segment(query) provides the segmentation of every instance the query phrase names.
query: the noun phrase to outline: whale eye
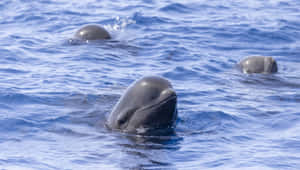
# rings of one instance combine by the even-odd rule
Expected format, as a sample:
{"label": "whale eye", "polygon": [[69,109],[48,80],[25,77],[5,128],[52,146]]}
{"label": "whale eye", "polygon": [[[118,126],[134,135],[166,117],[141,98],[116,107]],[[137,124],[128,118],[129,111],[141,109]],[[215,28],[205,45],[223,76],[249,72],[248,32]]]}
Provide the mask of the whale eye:
{"label": "whale eye", "polygon": [[151,101],[152,100],[156,99],[158,95],[156,93],[152,93],[150,96]]}
{"label": "whale eye", "polygon": [[126,119],[124,117],[123,119],[119,119],[118,123],[121,125],[123,125],[126,121]]}
{"label": "whale eye", "polygon": [[129,121],[131,117],[136,110],[135,108],[131,108],[133,109],[129,109],[124,112],[120,114],[117,120],[117,124],[122,127],[123,126],[125,126]]}
{"label": "whale eye", "polygon": [[125,122],[128,120],[129,116],[126,112],[125,114],[118,119],[118,123],[121,127],[124,123],[125,125]]}

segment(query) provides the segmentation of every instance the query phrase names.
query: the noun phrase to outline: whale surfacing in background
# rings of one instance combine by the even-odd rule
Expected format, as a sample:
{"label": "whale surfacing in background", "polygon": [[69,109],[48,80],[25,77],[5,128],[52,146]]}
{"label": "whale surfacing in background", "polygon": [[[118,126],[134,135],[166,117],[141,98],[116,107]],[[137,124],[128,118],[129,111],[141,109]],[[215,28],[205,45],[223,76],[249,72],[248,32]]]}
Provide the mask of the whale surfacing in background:
{"label": "whale surfacing in background", "polygon": [[271,73],[275,73],[278,71],[277,62],[272,57],[258,56],[253,56],[242,60],[238,65],[240,69],[243,73],[251,74],[252,73],[262,73],[266,74]]}
{"label": "whale surfacing in background", "polygon": [[98,40],[111,39],[111,37],[109,33],[102,27],[97,25],[87,25],[78,30],[75,34],[75,38],[79,39],[80,40]]}
{"label": "whale surfacing in background", "polygon": [[133,84],[128,87],[126,91],[115,106],[108,118],[106,124],[110,129],[117,130],[130,133],[139,133],[137,134],[145,133],[152,130],[173,128],[174,125],[177,118],[177,96],[169,81],[161,77],[155,76],[147,76],[134,82]]}

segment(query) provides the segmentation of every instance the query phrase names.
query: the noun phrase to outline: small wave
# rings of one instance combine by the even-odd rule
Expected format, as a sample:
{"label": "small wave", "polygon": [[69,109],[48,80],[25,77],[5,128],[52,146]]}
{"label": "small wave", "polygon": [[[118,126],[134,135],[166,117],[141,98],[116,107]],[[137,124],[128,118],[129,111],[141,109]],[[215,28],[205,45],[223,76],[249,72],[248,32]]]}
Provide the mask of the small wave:
{"label": "small wave", "polygon": [[34,129],[39,127],[36,122],[28,120],[21,118],[7,118],[5,119],[0,120],[0,124],[1,124],[0,130],[6,133],[8,132],[25,131],[26,128],[29,131],[35,130]]}
{"label": "small wave", "polygon": [[1,68],[0,71],[0,73],[4,73],[15,74],[24,74],[29,73],[29,71],[25,71],[20,69],[6,68]]}
{"label": "small wave", "polygon": [[9,157],[5,159],[0,159],[0,162],[1,168],[7,169],[11,169],[18,170],[16,169],[28,170],[45,169],[59,169],[59,167],[53,166],[43,162],[36,161],[36,160],[29,157],[19,156],[12,156],[14,157]]}
{"label": "small wave", "polygon": [[217,133],[223,131],[229,132],[228,131],[236,129],[238,126],[243,120],[240,118],[236,116],[220,111],[205,111],[200,113],[198,112],[194,112],[186,114],[185,112],[185,116],[181,118],[176,129],[180,135],[184,136],[194,134],[215,133]]}
{"label": "small wave", "polygon": [[274,95],[267,97],[270,99],[274,101],[278,101],[277,102],[282,104],[284,103],[289,104],[295,103],[297,105],[299,102],[300,104],[300,95],[296,92],[293,94],[288,94]]}
{"label": "small wave", "polygon": [[248,30],[247,31],[245,35],[238,35],[243,38],[243,37],[247,39],[246,40],[254,42],[260,41],[262,42],[266,42],[274,44],[275,43],[291,43],[295,40],[292,37],[285,32],[279,31],[267,31],[261,30],[257,28],[252,28]]}
{"label": "small wave", "polygon": [[172,21],[167,18],[154,16],[147,16],[145,15],[141,12],[136,12],[133,16],[132,18],[135,22],[136,24],[145,26],[159,24],[168,23]]}
{"label": "small wave", "polygon": [[114,23],[111,25],[105,25],[104,27],[109,30],[114,31],[124,31],[124,29],[129,25],[137,23],[132,19],[129,17],[125,17],[123,18],[119,16],[118,16],[114,18],[113,21]]}
{"label": "small wave", "polygon": [[160,8],[160,11],[166,12],[171,13],[169,12],[182,13],[189,13],[193,10],[184,5],[180,3],[173,3],[171,4],[167,5],[164,7]]}
{"label": "small wave", "polygon": [[[284,31],[264,30],[257,28],[250,28],[245,30],[237,28],[232,28],[227,30],[227,29],[223,30],[223,28],[219,30],[217,28],[214,33],[214,37],[225,40],[230,40],[234,42],[240,42],[255,43],[264,44],[265,49],[266,48],[271,45],[273,46],[279,44],[293,43],[296,39],[292,36],[294,35],[288,33]],[[236,46],[240,46],[238,43]],[[260,48],[262,47],[258,46],[256,47]],[[244,44],[243,46],[247,45],[248,44]],[[238,30],[234,31],[232,31],[236,29]],[[237,47],[232,47],[233,49]]]}
{"label": "small wave", "polygon": [[[280,75],[274,74],[275,75],[263,74],[239,74],[238,77],[239,81],[244,84],[248,85],[252,85],[255,86],[260,85],[261,87],[272,88],[290,88],[299,89],[300,87],[300,83],[299,83],[296,81],[295,82],[291,81],[293,79],[288,79],[280,77]],[[295,79],[297,80],[299,79]]]}
{"label": "small wave", "polygon": [[39,22],[37,21],[42,22],[46,19],[42,16],[26,15],[21,14],[19,15],[14,17],[13,19],[16,21],[27,23],[30,22]]}
{"label": "small wave", "polygon": [[1,93],[0,96],[0,100],[2,103],[6,103],[11,105],[12,104],[26,104],[39,103],[41,102],[40,99],[35,97],[23,94],[17,93]]}
{"label": "small wave", "polygon": [[0,109],[7,110],[13,110],[13,107],[9,106],[11,105],[5,104],[0,103]]}
{"label": "small wave", "polygon": [[[176,78],[176,80],[185,80],[190,78],[188,77],[202,77],[199,74],[199,72],[194,71],[190,69],[180,66],[176,67],[175,67],[173,71],[169,71],[163,74],[163,76],[168,78],[173,79],[175,76]],[[186,76],[187,75],[189,76]]]}
{"label": "small wave", "polygon": [[[13,93],[7,93],[3,92],[1,93],[0,94],[0,102],[6,104],[13,105],[11,104],[18,105],[29,105],[40,104],[52,106],[51,105],[59,106],[63,105],[62,101],[64,100],[62,95],[61,97],[61,93],[47,93],[52,95],[45,96],[46,93],[35,94],[31,94]],[[69,94],[67,93],[62,93],[65,94]]]}
{"label": "small wave", "polygon": [[[56,127],[58,126],[51,128],[49,128],[48,131],[49,132],[64,136],[81,137],[87,137],[91,135],[91,129],[85,129],[84,131],[84,128],[81,124],[80,128],[77,128],[76,130],[75,126],[73,127]],[[94,130],[93,128],[92,130]]]}

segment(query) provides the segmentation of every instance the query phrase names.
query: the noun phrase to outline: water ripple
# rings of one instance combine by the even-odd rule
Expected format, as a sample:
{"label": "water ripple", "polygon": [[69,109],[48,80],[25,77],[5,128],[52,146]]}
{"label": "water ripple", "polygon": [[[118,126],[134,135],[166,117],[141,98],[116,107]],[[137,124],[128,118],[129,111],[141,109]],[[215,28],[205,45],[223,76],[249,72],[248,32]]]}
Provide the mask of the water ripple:
{"label": "water ripple", "polygon": [[[0,166],[5,169],[75,169],[161,169],[287,169],[298,169],[299,165],[299,134],[299,94],[300,81],[298,40],[300,37],[299,2],[290,0],[264,1],[222,1],[210,0],[182,2],[178,1],[162,1],[148,0],[123,2],[119,0],[113,1],[85,0],[87,1],[17,0],[13,1],[3,0],[0,4],[1,15],[0,20],[0,111],[1,132],[0,141]],[[163,136],[129,136],[123,133],[111,132],[105,128],[105,120],[117,101],[131,83],[145,75],[159,75],[169,79],[178,95],[178,119],[175,134]],[[279,73],[272,75],[242,74],[235,67],[238,62],[247,56],[262,55],[272,56],[278,61]],[[87,24],[99,24],[109,31],[113,38],[108,41],[69,43],[78,29]]]}

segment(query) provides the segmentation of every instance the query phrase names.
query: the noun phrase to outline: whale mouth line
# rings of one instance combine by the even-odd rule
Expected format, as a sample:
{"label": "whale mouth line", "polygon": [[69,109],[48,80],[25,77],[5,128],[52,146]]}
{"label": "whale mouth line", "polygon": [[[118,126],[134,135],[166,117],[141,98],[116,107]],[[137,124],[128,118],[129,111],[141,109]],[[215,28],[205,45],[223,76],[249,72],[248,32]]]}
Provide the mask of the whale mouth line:
{"label": "whale mouth line", "polygon": [[[176,100],[177,99],[177,95],[175,94],[173,94],[169,96],[162,100],[153,102],[153,103],[144,107],[142,107],[139,109],[135,110],[133,114],[136,114],[137,112],[141,112],[153,109],[154,107],[154,109],[159,108],[165,104],[173,100]],[[157,128],[149,127],[139,127],[136,132],[139,134],[142,134],[149,131],[150,130],[156,129]],[[120,128],[120,130],[122,129],[126,129],[129,124],[130,120],[128,120],[126,124],[123,125],[123,128]]]}
{"label": "whale mouth line", "polygon": [[167,103],[172,100],[176,100],[177,96],[176,94],[173,94],[169,96],[163,100],[156,102],[153,103],[153,104],[143,107],[142,108],[137,110],[138,111],[142,111],[150,109],[154,107],[159,107]]}

